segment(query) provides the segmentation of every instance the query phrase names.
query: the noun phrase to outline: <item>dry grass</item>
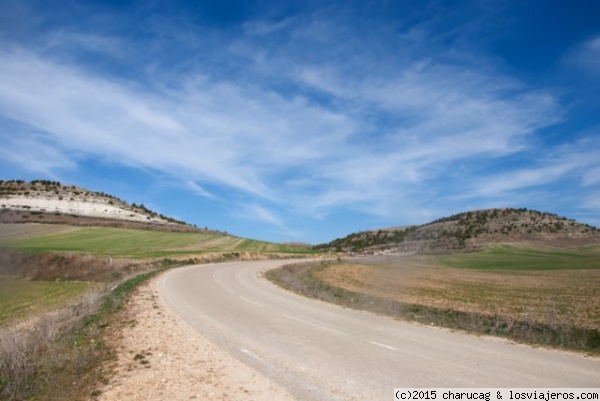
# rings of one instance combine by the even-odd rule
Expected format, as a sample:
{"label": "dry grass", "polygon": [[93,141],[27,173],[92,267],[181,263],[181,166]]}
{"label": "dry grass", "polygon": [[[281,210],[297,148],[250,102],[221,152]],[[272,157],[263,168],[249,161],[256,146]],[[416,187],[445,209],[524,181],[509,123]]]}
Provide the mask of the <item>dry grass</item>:
{"label": "dry grass", "polygon": [[600,328],[600,270],[486,271],[455,269],[437,265],[431,257],[413,257],[397,261],[389,261],[372,264],[358,264],[346,263],[333,265],[317,273],[317,278],[333,286],[374,296],[410,304],[418,304],[431,307],[490,316],[500,316],[509,319],[547,324],[561,323],[566,325],[587,328]]}
{"label": "dry grass", "polygon": [[18,280],[0,280],[0,327],[7,324],[9,322],[26,317],[37,316],[72,303],[74,299],[90,290],[101,287],[103,284],[84,282],[60,281],[40,281]]}
{"label": "dry grass", "polygon": [[71,231],[76,228],[70,226],[51,224],[2,224],[0,227],[0,240],[18,239],[46,235],[63,233]]}
{"label": "dry grass", "polygon": [[34,254],[7,249],[1,249],[0,254],[0,279],[21,280],[52,281],[63,280],[107,283],[119,280],[130,274],[145,268],[143,264],[124,260],[105,257],[96,257],[91,255],[72,253],[48,253]]}
{"label": "dry grass", "polygon": [[292,265],[270,271],[267,276],[276,283],[304,295],[358,309],[363,309],[399,318],[478,333],[504,336],[520,341],[600,353],[600,270],[586,270],[506,271],[459,269],[442,266],[436,256],[417,256],[409,258],[345,261]]}
{"label": "dry grass", "polygon": [[[102,356],[103,350],[101,337],[92,335],[88,336],[82,328],[86,320],[96,313],[107,291],[103,289],[90,292],[81,298],[72,306],[41,317],[26,327],[5,327],[0,332],[0,399],[6,400],[43,399],[74,399],[86,382],[86,373]],[[91,341],[94,346],[89,346]]]}
{"label": "dry grass", "polygon": [[[10,280],[34,287],[47,284],[51,287],[63,284],[62,280],[82,280],[94,282],[95,289],[82,298],[73,299],[66,305],[61,299],[61,308],[48,313],[53,308],[44,308],[46,314],[40,318],[33,317],[26,321],[20,319],[18,326],[13,319],[0,330],[0,400],[86,400],[97,398],[99,394],[96,386],[104,380],[106,375],[101,366],[113,357],[115,352],[106,345],[105,340],[110,333],[110,327],[116,323],[113,312],[119,309],[126,295],[139,283],[157,272],[173,266],[233,260],[250,260],[294,256],[290,254],[264,254],[257,252],[214,252],[191,258],[166,259],[155,261],[130,261],[72,253],[68,254],[47,253],[43,254],[30,254],[9,250],[0,251],[0,280]],[[76,283],[64,282],[68,285]]]}
{"label": "dry grass", "polygon": [[[155,262],[132,263],[125,261],[74,254],[28,254],[7,250],[0,253],[0,278],[18,284],[11,289],[17,291],[22,286],[34,288],[50,288],[55,296],[54,289],[77,286],[77,282],[63,280],[83,280],[95,282],[89,286],[93,288],[82,296],[77,296],[77,291],[73,292],[68,300],[60,296],[60,302],[54,304],[55,297],[44,297],[39,292],[36,302],[40,303],[44,313],[33,313],[5,322],[0,331],[0,400],[89,400],[94,388],[105,378],[99,366],[115,353],[105,345],[106,330],[111,324],[111,312],[119,308],[125,295],[140,281],[166,266],[179,265],[186,262],[166,260]],[[0,294],[0,298],[10,296],[9,292]],[[30,294],[34,299],[37,294]]]}
{"label": "dry grass", "polygon": [[111,334],[110,327],[119,324],[115,312],[120,310],[131,291],[138,285],[155,275],[159,269],[132,277],[115,287],[107,286],[100,290],[90,292],[73,305],[46,316],[25,327],[19,328],[6,328],[0,331],[0,399],[10,401],[33,400],[83,400],[96,399],[100,394],[96,386],[106,382],[109,372],[102,367],[116,357],[116,352],[106,344],[105,339]]}

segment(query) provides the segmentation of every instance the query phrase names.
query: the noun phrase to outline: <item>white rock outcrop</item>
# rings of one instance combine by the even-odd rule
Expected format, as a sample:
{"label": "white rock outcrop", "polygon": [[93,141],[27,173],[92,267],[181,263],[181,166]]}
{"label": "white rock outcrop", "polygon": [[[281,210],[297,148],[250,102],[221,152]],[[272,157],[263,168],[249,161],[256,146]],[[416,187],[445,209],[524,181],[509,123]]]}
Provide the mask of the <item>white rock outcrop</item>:
{"label": "white rock outcrop", "polygon": [[0,198],[0,206],[4,209],[52,213],[57,213],[90,217],[115,219],[133,221],[169,224],[165,220],[132,210],[110,204],[108,200],[102,199],[86,198],[64,199],[49,197],[42,198],[29,196],[10,195],[10,196]]}

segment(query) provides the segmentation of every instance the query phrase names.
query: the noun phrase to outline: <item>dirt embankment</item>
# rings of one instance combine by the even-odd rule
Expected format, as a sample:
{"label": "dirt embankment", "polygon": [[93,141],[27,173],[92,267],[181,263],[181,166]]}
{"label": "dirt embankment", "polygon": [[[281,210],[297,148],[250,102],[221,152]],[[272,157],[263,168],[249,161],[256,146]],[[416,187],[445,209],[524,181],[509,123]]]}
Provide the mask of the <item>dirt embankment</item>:
{"label": "dirt embankment", "polygon": [[139,229],[159,231],[184,232],[199,232],[218,233],[218,231],[202,229],[187,225],[175,224],[166,224],[106,218],[96,217],[89,217],[76,215],[30,211],[25,211],[2,209],[0,212],[0,224],[12,224],[31,223],[76,226],[111,227],[120,228]]}

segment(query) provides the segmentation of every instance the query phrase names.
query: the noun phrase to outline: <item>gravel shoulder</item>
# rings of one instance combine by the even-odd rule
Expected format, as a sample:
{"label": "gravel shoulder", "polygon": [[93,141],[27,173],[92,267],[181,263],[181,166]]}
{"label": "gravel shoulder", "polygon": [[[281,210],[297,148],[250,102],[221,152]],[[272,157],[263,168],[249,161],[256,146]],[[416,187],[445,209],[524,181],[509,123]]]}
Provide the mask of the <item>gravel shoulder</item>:
{"label": "gravel shoulder", "polygon": [[292,396],[284,389],[210,342],[172,311],[158,296],[156,278],[137,289],[131,296],[121,316],[121,325],[115,331],[110,341],[117,349],[117,359],[111,367],[111,377],[97,399],[106,401],[139,400],[259,400],[273,399],[282,400],[295,400]]}

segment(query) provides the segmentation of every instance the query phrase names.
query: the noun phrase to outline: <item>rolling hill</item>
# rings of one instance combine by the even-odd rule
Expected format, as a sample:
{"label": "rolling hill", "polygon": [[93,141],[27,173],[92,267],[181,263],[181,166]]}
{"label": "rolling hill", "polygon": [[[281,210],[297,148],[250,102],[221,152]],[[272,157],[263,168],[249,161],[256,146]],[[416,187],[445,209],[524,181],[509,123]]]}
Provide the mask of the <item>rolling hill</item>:
{"label": "rolling hill", "polygon": [[316,252],[305,245],[272,243],[239,237],[207,228],[202,229],[152,211],[142,205],[130,204],[114,196],[101,192],[95,192],[76,186],[65,185],[55,181],[39,180],[28,182],[20,180],[0,181],[0,247],[33,253],[54,252],[73,252],[105,257],[140,259],[167,258],[189,258],[195,260],[202,255],[213,254],[222,254],[226,259],[253,258],[249,253],[273,254],[311,254]]}
{"label": "rolling hill", "polygon": [[438,253],[449,253],[481,250],[485,244],[509,242],[523,242],[564,247],[591,247],[600,246],[600,229],[552,214],[526,209],[503,208],[473,211],[458,214],[422,225],[366,231],[358,232],[314,247],[315,249],[339,252],[352,252],[369,254],[378,253],[427,254]]}
{"label": "rolling hill", "polygon": [[116,197],[106,193],[93,191],[73,185],[64,185],[57,181],[39,180],[28,182],[21,180],[12,180],[6,181],[0,180],[0,223],[25,223],[23,222],[62,224],[82,226],[102,226],[149,229],[169,231],[217,232],[213,230],[200,229],[181,221],[157,213],[149,209],[142,204],[138,205],[134,203],[130,204]]}
{"label": "rolling hill", "polygon": [[[0,236],[0,245],[12,246],[31,251],[53,250],[72,251],[88,251],[93,248],[95,253],[107,254],[111,252],[134,256],[145,255],[193,254],[198,252],[250,250],[254,251],[306,253],[310,252],[306,244],[272,244],[240,238],[215,230],[202,229],[152,211],[143,205],[130,204],[112,195],[54,181],[38,180],[27,182],[20,180],[0,181],[0,223],[4,223],[1,231],[8,235]],[[598,228],[553,214],[525,209],[502,208],[465,212],[420,225],[357,232],[324,244],[314,246],[313,251],[351,252],[364,254],[385,253],[416,254],[449,253],[482,250],[485,244],[522,242],[564,247],[586,247],[593,250],[600,247],[600,232]],[[49,233],[47,229],[32,229],[30,236],[14,236],[15,223],[41,223],[45,226],[88,227],[88,231],[78,231],[68,234]],[[174,232],[172,235],[157,234],[160,240],[140,231]],[[93,247],[87,246],[82,241],[90,239],[94,243]],[[104,242],[110,245],[96,249],[95,244]],[[195,236],[175,235],[194,232]],[[118,228],[132,231],[113,231]]]}

